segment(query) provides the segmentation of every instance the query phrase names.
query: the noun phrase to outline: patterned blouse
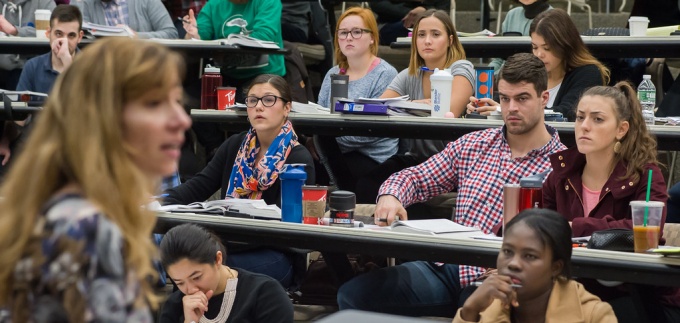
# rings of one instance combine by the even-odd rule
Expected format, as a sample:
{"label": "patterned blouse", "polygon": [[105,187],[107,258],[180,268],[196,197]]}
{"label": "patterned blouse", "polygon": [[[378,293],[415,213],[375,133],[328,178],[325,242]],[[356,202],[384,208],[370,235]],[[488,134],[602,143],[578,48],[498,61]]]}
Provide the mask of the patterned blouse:
{"label": "patterned blouse", "polygon": [[[35,322],[52,321],[67,321],[66,310],[70,311],[77,310],[77,304],[82,304],[84,322],[153,322],[149,308],[135,308],[133,304],[140,291],[132,272],[126,270],[123,255],[123,238],[119,228],[106,217],[95,205],[78,195],[59,195],[52,198],[45,206],[42,219],[38,224],[41,228],[41,238],[32,240],[27,247],[25,257],[18,262],[15,268],[14,285],[14,297],[28,294],[30,319]],[[10,322],[9,310],[0,310],[0,322]]]}

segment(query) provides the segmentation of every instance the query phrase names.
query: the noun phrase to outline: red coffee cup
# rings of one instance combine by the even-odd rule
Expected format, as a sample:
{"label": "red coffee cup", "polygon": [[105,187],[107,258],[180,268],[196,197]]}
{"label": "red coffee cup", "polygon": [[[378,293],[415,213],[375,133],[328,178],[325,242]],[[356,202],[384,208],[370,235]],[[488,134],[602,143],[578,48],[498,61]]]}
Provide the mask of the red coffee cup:
{"label": "red coffee cup", "polygon": [[318,225],[322,224],[323,218],[326,210],[327,190],[327,186],[309,186],[305,185],[302,189],[303,217],[303,224],[309,224]]}
{"label": "red coffee cup", "polygon": [[233,106],[235,103],[236,88],[232,87],[217,87],[217,100],[218,98],[217,107],[218,110],[224,110],[229,107]]}

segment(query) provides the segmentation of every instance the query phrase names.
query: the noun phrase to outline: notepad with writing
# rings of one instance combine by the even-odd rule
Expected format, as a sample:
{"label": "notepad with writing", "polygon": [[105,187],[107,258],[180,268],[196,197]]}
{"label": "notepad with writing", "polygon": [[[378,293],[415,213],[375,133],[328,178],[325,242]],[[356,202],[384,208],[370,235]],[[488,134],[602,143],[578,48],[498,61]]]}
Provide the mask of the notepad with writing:
{"label": "notepad with writing", "polygon": [[446,219],[427,219],[425,220],[406,220],[393,222],[391,226],[392,231],[410,233],[414,233],[434,235],[447,233],[470,232],[479,231],[479,229],[474,227],[467,227]]}

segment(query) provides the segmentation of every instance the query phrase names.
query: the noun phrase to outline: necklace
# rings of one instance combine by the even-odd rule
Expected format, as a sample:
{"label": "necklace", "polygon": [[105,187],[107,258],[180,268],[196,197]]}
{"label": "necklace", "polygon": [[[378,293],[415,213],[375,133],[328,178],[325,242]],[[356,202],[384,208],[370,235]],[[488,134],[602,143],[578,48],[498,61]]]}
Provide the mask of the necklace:
{"label": "necklace", "polygon": [[227,280],[222,302],[220,306],[220,310],[217,316],[213,319],[208,319],[204,316],[201,317],[199,321],[201,323],[224,323],[228,318],[234,302],[238,280],[233,273],[231,269],[227,267],[227,271],[229,272],[230,276]]}

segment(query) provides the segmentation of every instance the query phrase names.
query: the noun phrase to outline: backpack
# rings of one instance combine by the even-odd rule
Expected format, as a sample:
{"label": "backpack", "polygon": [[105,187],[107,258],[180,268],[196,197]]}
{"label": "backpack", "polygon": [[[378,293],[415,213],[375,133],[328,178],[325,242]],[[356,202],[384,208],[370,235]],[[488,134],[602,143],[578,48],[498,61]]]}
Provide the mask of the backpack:
{"label": "backpack", "polygon": [[286,73],[284,77],[287,82],[290,86],[293,100],[297,102],[306,103],[310,101],[316,102],[315,101],[309,78],[309,75],[302,56],[298,49],[293,43],[284,40],[284,49],[289,52],[284,56],[284,60]]}

